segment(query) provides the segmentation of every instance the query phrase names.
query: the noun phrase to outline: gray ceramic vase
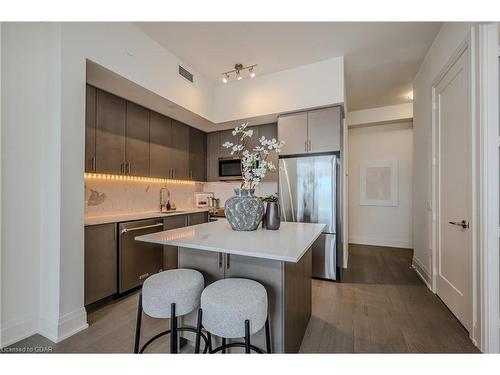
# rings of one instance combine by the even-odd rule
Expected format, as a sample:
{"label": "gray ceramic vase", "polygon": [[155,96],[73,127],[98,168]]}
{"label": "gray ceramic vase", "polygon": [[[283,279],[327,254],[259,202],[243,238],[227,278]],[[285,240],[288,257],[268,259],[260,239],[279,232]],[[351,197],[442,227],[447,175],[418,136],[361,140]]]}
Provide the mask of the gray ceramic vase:
{"label": "gray ceramic vase", "polygon": [[235,189],[235,195],[226,201],[225,206],[225,215],[233,230],[238,231],[252,231],[257,229],[264,215],[264,206],[260,198],[254,196],[254,189]]}
{"label": "gray ceramic vase", "polygon": [[275,230],[279,229],[280,225],[280,208],[278,203],[276,202],[268,202],[267,204],[265,218],[264,216],[265,225],[264,227],[269,230]]}

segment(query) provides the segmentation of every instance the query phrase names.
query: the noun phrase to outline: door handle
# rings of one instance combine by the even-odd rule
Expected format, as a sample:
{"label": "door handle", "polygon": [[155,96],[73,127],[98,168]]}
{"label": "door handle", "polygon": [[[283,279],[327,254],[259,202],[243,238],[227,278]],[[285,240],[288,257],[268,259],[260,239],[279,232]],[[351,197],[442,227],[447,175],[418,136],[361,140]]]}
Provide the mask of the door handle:
{"label": "door handle", "polygon": [[222,266],[222,253],[219,252],[218,254],[219,268],[223,267]]}
{"label": "door handle", "polygon": [[463,221],[457,222],[449,221],[449,224],[456,225],[456,226],[460,226],[464,229],[468,229],[469,227],[469,223],[465,220],[461,220]]}
{"label": "door handle", "polygon": [[226,269],[229,269],[230,267],[230,254],[226,254]]}
{"label": "door handle", "polygon": [[312,149],[311,140],[309,140],[308,144],[309,142],[309,146],[308,151],[311,151]]}
{"label": "door handle", "polygon": [[305,140],[304,143],[304,151],[307,152],[307,140]]}
{"label": "door handle", "polygon": [[96,172],[96,158],[94,155],[91,159],[91,168],[93,172]]}

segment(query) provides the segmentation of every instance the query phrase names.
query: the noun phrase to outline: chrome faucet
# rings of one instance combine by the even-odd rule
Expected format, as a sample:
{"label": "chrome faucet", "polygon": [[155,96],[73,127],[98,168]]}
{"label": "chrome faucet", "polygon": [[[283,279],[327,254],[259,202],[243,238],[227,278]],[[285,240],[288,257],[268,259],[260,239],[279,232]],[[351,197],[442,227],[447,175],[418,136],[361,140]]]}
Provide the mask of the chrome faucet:
{"label": "chrome faucet", "polygon": [[[167,201],[171,200],[170,199],[170,192],[166,186],[163,186],[160,190],[160,212],[163,212],[165,208],[166,210],[167,205]],[[166,197],[165,199],[165,195],[166,193]]]}

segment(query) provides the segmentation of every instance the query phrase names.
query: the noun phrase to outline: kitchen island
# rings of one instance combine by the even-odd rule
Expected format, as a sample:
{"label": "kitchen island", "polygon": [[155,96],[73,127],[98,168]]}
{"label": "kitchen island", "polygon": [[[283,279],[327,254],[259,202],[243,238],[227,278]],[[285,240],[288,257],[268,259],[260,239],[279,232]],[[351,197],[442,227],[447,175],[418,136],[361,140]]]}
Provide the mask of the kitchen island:
{"label": "kitchen island", "polygon": [[[232,230],[226,219],[137,237],[135,240],[179,247],[178,267],[196,269],[203,273],[207,285],[217,280],[225,278],[248,278],[258,281],[266,288],[268,295],[272,345],[273,353],[295,353],[299,350],[311,313],[311,294],[312,246],[324,228],[323,224],[296,223],[284,222],[279,230],[273,231],[260,229],[249,232],[238,232]],[[264,329],[252,336],[252,344],[265,348]],[[185,323],[194,325],[195,313],[185,318]],[[185,338],[192,340],[187,334]]]}

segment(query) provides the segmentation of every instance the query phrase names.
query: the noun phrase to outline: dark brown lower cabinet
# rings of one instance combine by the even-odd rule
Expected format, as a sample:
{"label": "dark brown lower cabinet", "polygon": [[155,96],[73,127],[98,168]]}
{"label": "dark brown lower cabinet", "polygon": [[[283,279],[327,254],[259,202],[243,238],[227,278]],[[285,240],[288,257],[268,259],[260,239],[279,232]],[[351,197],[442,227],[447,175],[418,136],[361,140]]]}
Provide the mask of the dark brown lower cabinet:
{"label": "dark brown lower cabinet", "polygon": [[94,225],[85,227],[84,260],[84,304],[87,305],[114,294],[117,292],[117,248],[116,223],[110,224]]}
{"label": "dark brown lower cabinet", "polygon": [[200,212],[198,213],[189,214],[188,216],[188,220],[187,224],[188,226],[200,224],[205,223],[209,221],[208,214],[208,212]]}
{"label": "dark brown lower cabinet", "polygon": [[[163,248],[163,269],[166,270],[178,268],[178,247],[176,246],[165,245]],[[177,215],[179,216],[164,217],[164,230],[170,230],[185,227],[186,225],[187,215]]]}

